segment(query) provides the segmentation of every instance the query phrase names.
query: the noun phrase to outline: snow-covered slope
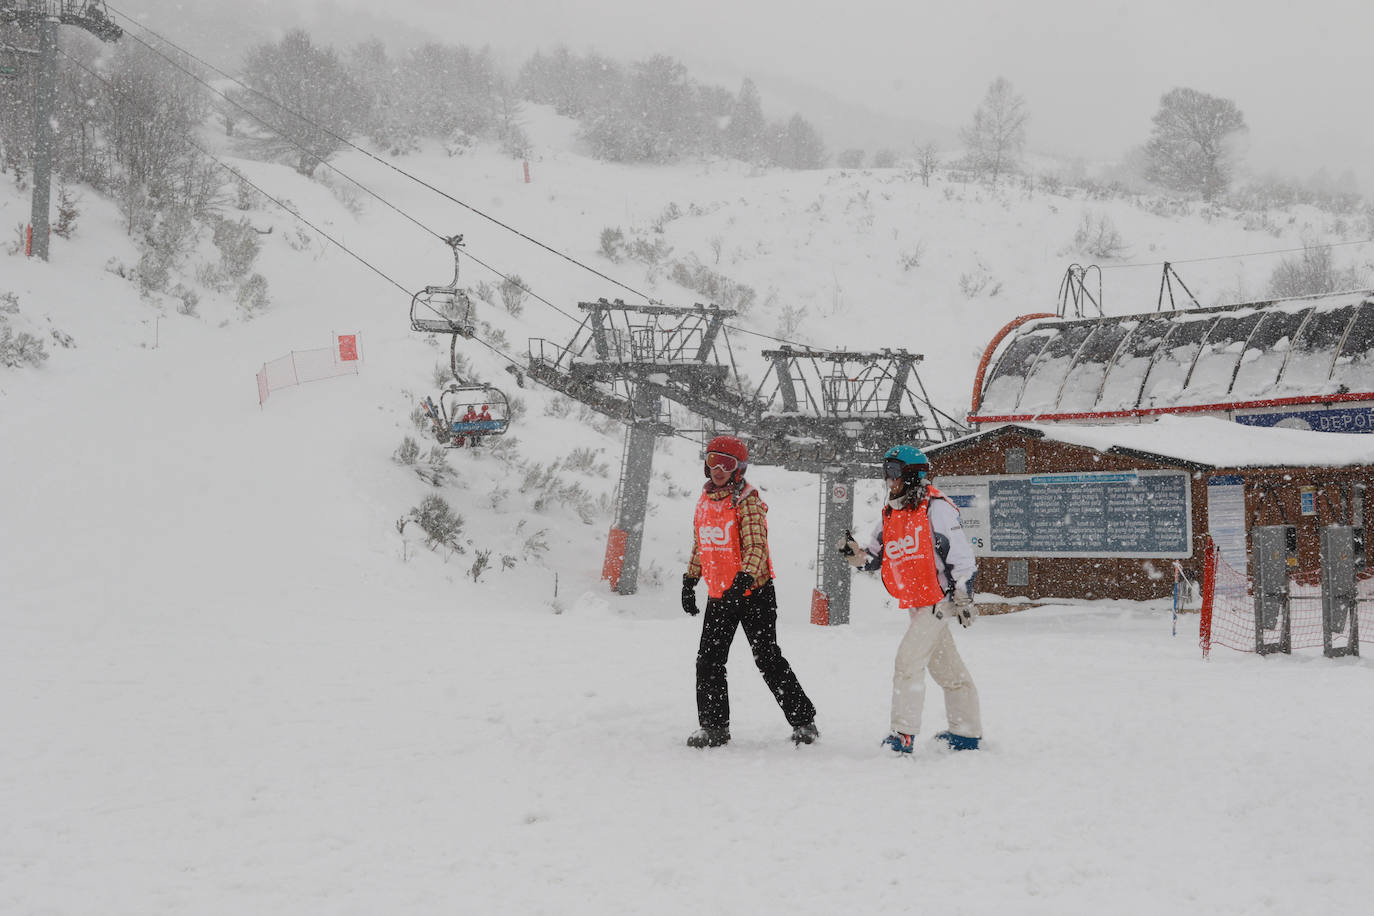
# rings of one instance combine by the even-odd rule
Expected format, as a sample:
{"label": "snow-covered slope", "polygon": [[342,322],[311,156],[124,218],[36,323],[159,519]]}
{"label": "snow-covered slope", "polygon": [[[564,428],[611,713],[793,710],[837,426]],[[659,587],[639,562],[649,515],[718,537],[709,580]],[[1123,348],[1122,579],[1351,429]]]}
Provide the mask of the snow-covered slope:
{"label": "snow-covered slope", "polygon": [[[453,477],[437,491],[394,458],[447,351],[407,327],[408,295],[320,238],[326,231],[408,290],[449,279],[449,252],[431,233],[354,189],[360,207],[282,167],[235,161],[262,188],[292,202],[317,230],[265,206],[246,214],[268,234],[260,261],[274,304],[249,320],[208,290],[192,318],[111,273],[137,257],[113,208],[88,194],[75,238],[54,241],[50,264],[0,257],[0,291],[18,297],[11,324],[49,340],[42,367],[0,370],[0,479],[6,483],[0,558],[0,912],[58,914],[832,912],[1283,912],[1354,907],[1369,894],[1360,869],[1372,828],[1342,787],[1374,742],[1357,724],[1372,672],[1362,660],[1198,658],[1195,618],[1182,618],[1174,638],[1166,608],[1128,605],[1046,607],[982,620],[958,640],[982,693],[989,739],[979,755],[883,758],[891,658],[906,621],[869,578],[856,581],[852,625],[828,630],[807,624],[817,501],[814,478],[762,468],[779,583],[781,644],[820,710],[821,743],[796,750],[740,639],[731,662],[735,743],[711,754],[681,746],[694,724],[692,669],[699,624],[677,609],[700,459],[692,442],[665,440],[658,451],[639,595],[616,597],[598,579],[621,442],[599,419],[537,388],[514,388],[504,359],[480,345],[465,352],[475,372],[520,399],[525,410],[503,444],[448,455]],[[936,401],[961,409],[981,346],[1011,316],[1049,309],[1083,212],[1108,214],[1141,262],[1293,247],[1309,213],[1276,235],[1245,230],[1239,217],[1163,217],[1131,204],[867,173],[754,173],[729,162],[629,169],[583,159],[555,118],[531,111],[532,171],[487,149],[452,159],[434,151],[396,163],[451,195],[663,302],[699,299],[635,262],[611,263],[596,254],[603,227],[664,243],[757,290],[758,304],[736,324],[769,335],[805,308],[787,337],[824,346],[903,346],[926,354],[923,377]],[[355,152],[336,164],[433,232],[465,232],[470,250],[571,315],[579,299],[630,295]],[[266,360],[328,344],[342,331],[362,335],[361,373],[274,392],[259,408],[253,375]],[[519,318],[487,306],[483,334],[521,361],[525,337],[570,338],[569,318],[532,299]],[[462,553],[429,550],[403,515],[436,491],[463,517]],[[1226,288],[1258,288],[1270,265],[1252,259],[1198,263],[1189,285],[1212,304]],[[1108,303],[1133,311],[1154,307],[1159,266],[1109,272]],[[0,194],[0,225],[24,221],[28,201],[7,182]],[[991,279],[979,296],[962,295],[980,263]],[[939,696],[931,691],[927,724],[941,725]],[[873,513],[877,494],[861,489],[859,515]],[[469,264],[464,279],[497,281]]]}

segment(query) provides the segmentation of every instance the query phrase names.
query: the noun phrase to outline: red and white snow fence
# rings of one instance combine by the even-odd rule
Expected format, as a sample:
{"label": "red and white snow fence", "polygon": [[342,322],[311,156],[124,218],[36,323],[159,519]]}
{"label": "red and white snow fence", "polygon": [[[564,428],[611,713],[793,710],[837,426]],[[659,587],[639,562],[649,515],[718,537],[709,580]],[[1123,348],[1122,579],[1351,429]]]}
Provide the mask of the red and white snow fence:
{"label": "red and white snow fence", "polygon": [[264,403],[271,391],[315,381],[346,375],[357,375],[360,361],[359,334],[336,334],[334,346],[302,351],[292,351],[287,355],[265,363],[256,375],[260,406]]}

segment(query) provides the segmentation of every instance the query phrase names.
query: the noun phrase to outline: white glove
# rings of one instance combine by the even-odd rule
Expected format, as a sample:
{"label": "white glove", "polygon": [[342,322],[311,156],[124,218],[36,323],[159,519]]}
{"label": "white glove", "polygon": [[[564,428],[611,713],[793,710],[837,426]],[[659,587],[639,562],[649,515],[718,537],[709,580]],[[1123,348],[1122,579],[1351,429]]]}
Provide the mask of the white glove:
{"label": "white glove", "polygon": [[964,629],[969,627],[978,614],[976,606],[965,587],[958,587],[951,596],[944,599],[934,606],[933,612],[937,619],[955,618]]}

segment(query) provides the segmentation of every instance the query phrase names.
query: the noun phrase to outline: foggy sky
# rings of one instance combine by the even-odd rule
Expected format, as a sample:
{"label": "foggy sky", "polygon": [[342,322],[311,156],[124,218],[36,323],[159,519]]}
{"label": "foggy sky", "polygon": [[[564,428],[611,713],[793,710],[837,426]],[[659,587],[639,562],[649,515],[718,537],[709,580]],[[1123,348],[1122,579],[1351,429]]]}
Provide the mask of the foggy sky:
{"label": "foggy sky", "polygon": [[948,3],[913,0],[694,0],[672,4],[625,0],[596,0],[588,5],[552,0],[390,0],[295,0],[316,13],[332,4],[402,19],[440,40],[513,52],[517,60],[535,49],[565,44],[577,53],[595,49],[627,61],[665,52],[688,64],[694,78],[735,88],[742,76],[785,76],[886,113],[942,124],[953,131],[967,124],[993,78],[1004,75],[1027,101],[1029,146],[1034,150],[1109,159],[1146,140],[1162,94],[1181,85],[1237,102],[1250,128],[1248,167],[1306,178],[1323,165],[1334,175],[1353,170],[1364,193],[1374,195],[1374,117],[1370,113],[1367,45],[1374,23],[1374,5],[1365,0],[1317,0],[1295,5],[1268,0],[1054,0]]}

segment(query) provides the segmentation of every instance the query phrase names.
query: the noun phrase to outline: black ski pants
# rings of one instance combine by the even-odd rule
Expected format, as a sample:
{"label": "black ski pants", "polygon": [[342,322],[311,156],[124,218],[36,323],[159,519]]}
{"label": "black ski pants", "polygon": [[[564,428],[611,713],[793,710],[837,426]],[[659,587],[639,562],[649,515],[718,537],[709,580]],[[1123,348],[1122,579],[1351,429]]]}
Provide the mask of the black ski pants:
{"label": "black ski pants", "polygon": [[735,599],[708,599],[696,664],[696,690],[699,725],[704,728],[725,728],[729,726],[730,713],[726,666],[730,648],[737,628],[742,628],[751,647],[755,664],[791,726],[813,722],[815,709],[777,644],[776,633],[777,605],[774,584],[770,581],[751,595]]}

